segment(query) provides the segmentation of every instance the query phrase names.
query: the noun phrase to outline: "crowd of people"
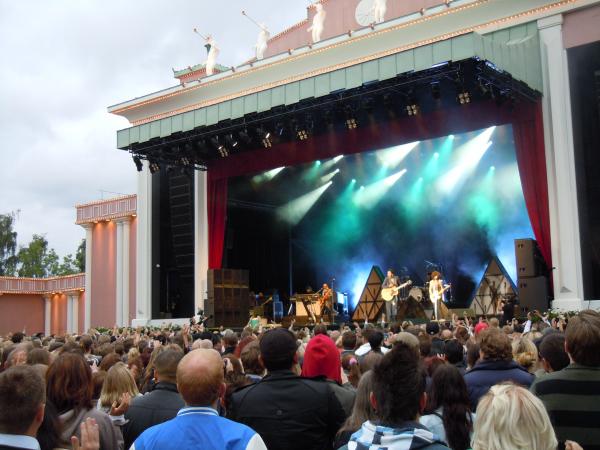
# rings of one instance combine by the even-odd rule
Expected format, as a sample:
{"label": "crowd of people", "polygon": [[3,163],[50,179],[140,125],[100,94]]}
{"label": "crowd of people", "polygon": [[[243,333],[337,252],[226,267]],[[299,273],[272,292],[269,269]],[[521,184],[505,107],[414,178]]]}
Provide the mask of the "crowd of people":
{"label": "crowd of people", "polygon": [[204,329],[202,325],[185,326],[181,330],[140,328],[136,329],[91,330],[85,335],[27,336],[19,331],[0,339],[0,449],[105,449],[179,449],[296,449],[403,450],[407,449],[502,450],[600,449],[600,313],[588,309],[566,320],[531,320],[502,324],[496,317],[415,324],[407,322],[386,327],[357,323],[332,329],[320,324],[312,328],[246,328],[241,331]]}

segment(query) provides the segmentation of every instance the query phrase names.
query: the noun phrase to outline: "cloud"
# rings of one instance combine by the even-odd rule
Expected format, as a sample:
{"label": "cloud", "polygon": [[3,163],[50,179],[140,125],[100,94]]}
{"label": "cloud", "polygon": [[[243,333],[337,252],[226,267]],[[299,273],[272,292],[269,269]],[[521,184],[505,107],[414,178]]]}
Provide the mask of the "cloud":
{"label": "cloud", "polygon": [[203,61],[205,53],[201,40],[191,32],[193,27],[214,35],[221,47],[220,63],[227,65],[238,64],[252,56],[252,47],[256,40],[257,28],[241,15],[242,8],[258,20],[267,24],[273,34],[306,17],[307,1],[296,0],[283,2],[271,0],[256,2],[234,0],[219,2],[205,0],[67,1],[29,0],[25,2],[3,2],[0,18],[0,49],[4,63],[0,76],[0,213],[21,210],[16,225],[20,245],[27,245],[33,233],[44,234],[60,255],[74,252],[85,231],[76,225],[74,204],[113,196],[99,192],[135,193],[137,171],[128,154],[116,149],[116,130],[129,126],[126,120],[106,113],[107,106],[174,85],[171,68],[183,68]]}

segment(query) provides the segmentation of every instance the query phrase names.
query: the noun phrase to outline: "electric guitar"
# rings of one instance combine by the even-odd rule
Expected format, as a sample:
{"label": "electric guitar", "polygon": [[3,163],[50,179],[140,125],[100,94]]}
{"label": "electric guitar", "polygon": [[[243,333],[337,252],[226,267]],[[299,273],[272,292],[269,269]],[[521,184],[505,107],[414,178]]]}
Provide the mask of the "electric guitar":
{"label": "electric guitar", "polygon": [[443,293],[446,291],[451,288],[451,284],[449,284],[445,286],[440,290],[432,293],[430,293],[430,302],[435,303],[443,298]]}
{"label": "electric guitar", "polygon": [[386,288],[382,288],[381,292],[381,296],[384,301],[392,301],[395,296],[397,295],[399,290],[412,284],[411,280],[408,281],[398,286]]}

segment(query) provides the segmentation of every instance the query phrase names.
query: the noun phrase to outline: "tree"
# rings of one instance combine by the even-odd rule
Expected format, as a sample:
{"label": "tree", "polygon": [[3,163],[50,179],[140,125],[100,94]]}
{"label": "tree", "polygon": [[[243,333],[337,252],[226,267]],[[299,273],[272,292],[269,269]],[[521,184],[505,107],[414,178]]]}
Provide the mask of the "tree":
{"label": "tree", "polygon": [[51,275],[61,276],[70,275],[80,273],[79,269],[77,266],[76,262],[71,254],[69,254],[63,257],[63,261],[58,267],[57,272]]}
{"label": "tree", "polygon": [[48,243],[45,237],[41,235],[34,234],[31,241],[27,247],[21,247],[17,255],[19,265],[18,274],[21,277],[28,277],[41,278],[45,277],[47,273],[45,263],[48,263]]}
{"label": "tree", "polygon": [[51,276],[55,276],[59,275],[61,265],[60,263],[60,259],[58,255],[54,249],[50,249],[43,257],[42,264],[46,277]]}
{"label": "tree", "polygon": [[84,237],[81,241],[78,247],[75,255],[75,259],[74,263],[77,269],[78,273],[85,273],[86,247],[86,241]]}
{"label": "tree", "polygon": [[10,213],[8,214],[0,214],[0,276],[13,276],[15,273],[17,262],[16,250],[17,246],[17,234],[13,229],[13,225],[15,217],[15,213]]}

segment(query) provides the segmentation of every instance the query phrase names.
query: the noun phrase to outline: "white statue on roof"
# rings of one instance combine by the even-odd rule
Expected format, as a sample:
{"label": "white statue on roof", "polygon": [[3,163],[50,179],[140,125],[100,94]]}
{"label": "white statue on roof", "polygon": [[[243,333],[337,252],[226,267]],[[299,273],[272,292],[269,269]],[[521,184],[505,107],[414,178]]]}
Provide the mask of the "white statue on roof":
{"label": "white statue on roof", "polygon": [[313,19],[311,27],[309,27],[307,31],[312,33],[312,42],[315,43],[320,41],[324,30],[324,25],[326,16],[326,12],[323,7],[322,3],[316,3],[316,13]]}
{"label": "white statue on roof", "polygon": [[210,76],[214,74],[214,69],[216,65],[218,56],[220,52],[220,50],[214,38],[210,34],[205,38],[208,51],[207,58],[205,64],[205,71],[207,76]]}
{"label": "white statue on roof", "polygon": [[373,7],[373,11],[374,19],[375,23],[381,23],[385,21],[385,17],[387,10],[387,0],[374,0]]}
{"label": "white statue on roof", "polygon": [[260,31],[258,35],[256,46],[256,58],[259,60],[263,59],[268,46],[268,42],[270,38],[270,34],[265,24],[261,22],[260,27]]}

